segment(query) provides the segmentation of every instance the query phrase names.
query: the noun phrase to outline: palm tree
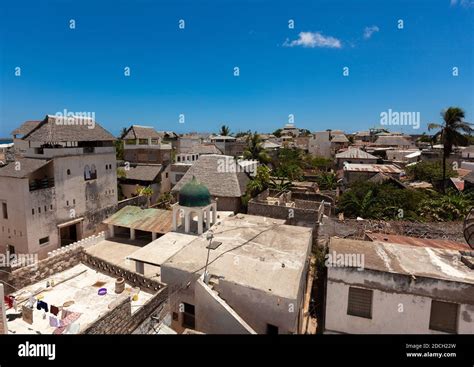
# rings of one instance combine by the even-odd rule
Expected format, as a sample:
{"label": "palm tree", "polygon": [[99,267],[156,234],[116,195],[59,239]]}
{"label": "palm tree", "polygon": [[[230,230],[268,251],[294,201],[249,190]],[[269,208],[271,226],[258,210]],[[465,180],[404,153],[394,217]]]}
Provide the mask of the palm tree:
{"label": "palm tree", "polygon": [[257,168],[256,175],[248,182],[247,187],[247,194],[252,197],[267,189],[269,185],[270,181],[270,170],[267,166],[263,165]]}
{"label": "palm tree", "polygon": [[222,136],[226,136],[230,135],[230,130],[229,126],[225,125],[223,125],[222,124],[221,129],[219,134]]}
{"label": "palm tree", "polygon": [[143,196],[146,197],[147,201],[147,206],[150,207],[151,203],[151,198],[153,195],[153,189],[149,186],[145,187],[137,187],[137,193],[139,196]]}
{"label": "palm tree", "polygon": [[124,137],[128,130],[128,128],[124,127],[122,127],[119,137],[122,139]]}
{"label": "palm tree", "polygon": [[288,178],[283,177],[279,178],[271,177],[270,180],[269,187],[276,190],[280,191],[284,191],[289,190],[292,186],[292,182],[287,179]]}
{"label": "palm tree", "polygon": [[320,189],[325,190],[332,190],[336,189],[337,185],[337,177],[335,173],[331,172],[324,172],[319,176],[318,177],[317,182]]}
{"label": "palm tree", "polygon": [[372,218],[374,215],[373,206],[376,202],[374,195],[373,190],[369,190],[363,197],[359,198],[356,193],[350,190],[344,198],[340,202],[339,206],[341,210],[345,214],[363,217],[368,218]]}
{"label": "palm tree", "polygon": [[247,138],[247,148],[245,149],[243,154],[245,159],[250,159],[257,160],[262,163],[267,163],[271,160],[268,154],[264,149],[262,145],[262,141],[259,135],[255,132],[254,134],[250,134]]}
{"label": "palm tree", "polygon": [[443,175],[442,190],[445,194],[446,166],[446,160],[451,153],[454,145],[466,145],[468,142],[468,138],[464,133],[470,134],[474,131],[471,127],[470,123],[464,121],[465,113],[460,107],[450,107],[446,110],[441,112],[443,124],[431,123],[428,125],[428,129],[440,129],[433,137],[433,141],[439,138],[444,147],[443,150]]}

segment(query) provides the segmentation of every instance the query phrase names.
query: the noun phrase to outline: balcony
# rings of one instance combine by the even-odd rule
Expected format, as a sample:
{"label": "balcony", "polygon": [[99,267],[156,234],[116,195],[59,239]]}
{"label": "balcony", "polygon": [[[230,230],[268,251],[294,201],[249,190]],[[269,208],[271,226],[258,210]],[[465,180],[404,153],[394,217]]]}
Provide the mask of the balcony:
{"label": "balcony", "polygon": [[38,179],[34,180],[29,183],[29,192],[54,187],[54,178],[50,178]]}
{"label": "balcony", "polygon": [[64,156],[72,156],[86,154],[94,154],[115,153],[115,147],[62,147],[58,148],[33,148],[29,149],[25,156],[33,158],[50,158]]}

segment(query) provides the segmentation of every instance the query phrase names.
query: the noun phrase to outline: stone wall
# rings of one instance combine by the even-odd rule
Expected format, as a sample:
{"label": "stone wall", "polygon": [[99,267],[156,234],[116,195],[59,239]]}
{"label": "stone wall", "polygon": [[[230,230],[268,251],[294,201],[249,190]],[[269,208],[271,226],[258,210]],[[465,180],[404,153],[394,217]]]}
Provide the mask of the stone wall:
{"label": "stone wall", "polygon": [[138,310],[132,314],[130,297],[126,297],[113,309],[108,312],[82,332],[82,334],[130,334],[153,314],[168,298],[168,292],[166,287],[164,287],[145,304]]}
{"label": "stone wall", "polygon": [[283,219],[287,220],[292,219],[295,221],[305,221],[309,222],[314,223],[318,222],[318,213],[317,209],[310,209],[290,207],[276,205],[272,205],[261,203],[251,200],[248,204],[248,214],[269,217],[279,219]]}
{"label": "stone wall", "polygon": [[[38,262],[38,263],[31,265],[12,271],[7,282],[17,289],[23,288],[27,286],[51,277],[53,274],[64,271],[81,263],[83,248],[81,247],[76,247],[69,251],[66,251],[55,256],[52,256]],[[13,289],[8,289],[7,293],[11,293]]]}
{"label": "stone wall", "polygon": [[141,290],[153,293],[160,291],[165,286],[159,282],[119,266],[98,258],[82,251],[81,261],[85,264],[99,271],[115,277],[123,277],[125,281],[135,286],[140,288]]}
{"label": "stone wall", "polygon": [[132,205],[133,206],[137,206],[143,208],[144,208],[148,205],[147,198],[144,196],[137,196],[135,197],[119,201],[117,205],[117,211],[121,209],[126,206]]}

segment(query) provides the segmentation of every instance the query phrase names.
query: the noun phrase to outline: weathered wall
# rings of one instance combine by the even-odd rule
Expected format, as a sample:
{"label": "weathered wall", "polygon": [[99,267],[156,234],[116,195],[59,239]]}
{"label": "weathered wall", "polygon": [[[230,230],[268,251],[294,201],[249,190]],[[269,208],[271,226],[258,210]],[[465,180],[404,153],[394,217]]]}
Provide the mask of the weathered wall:
{"label": "weathered wall", "polygon": [[196,330],[209,334],[254,334],[255,332],[236,312],[211,290],[208,286],[203,283],[202,278],[195,283],[195,302],[196,324]]}
{"label": "weathered wall", "polygon": [[[28,179],[20,179],[5,177],[0,177],[0,252],[5,254],[8,244],[15,247],[16,253],[20,253],[24,254],[28,253],[28,235],[26,215],[25,211],[28,205],[29,195]],[[4,219],[1,207],[2,202],[7,203],[8,213],[8,219]]]}
{"label": "weathered wall", "polygon": [[[300,316],[306,285],[308,266],[308,260],[304,267],[295,299],[284,298],[271,293],[243,286],[220,279],[214,288],[222,299],[254,330],[260,334],[266,334],[268,323],[279,327],[279,333],[286,334],[300,332]],[[183,330],[182,326],[182,315],[180,305],[183,302],[195,305],[195,284],[200,274],[192,274],[163,264],[161,268],[161,281],[169,286],[170,298],[170,310],[178,315],[178,319],[172,321],[172,327],[179,332]],[[310,242],[308,244],[308,259],[311,249]]]}
{"label": "weathered wall", "polygon": [[15,288],[19,289],[48,278],[52,276],[53,274],[64,271],[81,263],[83,250],[80,246],[74,249],[52,257],[50,257],[40,261],[36,264],[28,266],[12,271],[9,277],[8,283],[12,284]]}
{"label": "weathered wall", "polygon": [[153,314],[167,299],[167,288],[163,288],[145,304],[138,310],[132,314],[130,297],[124,295],[124,299],[113,309],[108,312],[82,332],[81,334],[130,334]]}
{"label": "weathered wall", "polygon": [[242,204],[241,202],[241,198],[239,197],[214,197],[213,200],[216,200],[217,206],[217,210],[220,211],[228,211],[239,212]]}
{"label": "weathered wall", "polygon": [[[327,332],[336,332],[360,334],[370,333],[399,334],[436,334],[443,333],[429,329],[430,312],[432,299],[453,302],[460,304],[460,311],[458,325],[458,333],[474,334],[474,290],[472,286],[451,282],[418,278],[411,283],[406,277],[400,275],[367,271],[348,270],[341,268],[328,268],[325,327]],[[347,315],[349,285],[373,290],[372,319],[369,319]],[[466,300],[472,304],[465,304]]]}

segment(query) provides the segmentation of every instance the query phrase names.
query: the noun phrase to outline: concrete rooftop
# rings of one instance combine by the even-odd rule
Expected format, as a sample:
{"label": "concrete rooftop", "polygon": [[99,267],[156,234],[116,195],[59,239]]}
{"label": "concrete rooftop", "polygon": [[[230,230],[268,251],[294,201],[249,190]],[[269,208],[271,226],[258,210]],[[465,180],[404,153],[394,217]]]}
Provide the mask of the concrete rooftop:
{"label": "concrete rooftop", "polygon": [[[304,268],[310,252],[312,232],[310,228],[285,225],[283,220],[250,215],[239,214],[223,219],[211,228],[214,233],[213,242],[223,242],[220,246],[210,252],[208,269],[210,274],[247,287],[262,290],[282,297],[296,298]],[[206,262],[208,241],[205,233],[193,240],[165,262],[162,267],[176,268],[190,273],[195,272],[202,273]],[[159,239],[164,241],[168,234]],[[181,234],[173,234],[173,238]]]}
{"label": "concrete rooftop", "polygon": [[[28,301],[29,295],[38,293],[37,298],[42,296],[42,301],[46,302],[49,306],[54,305],[58,307],[69,301],[75,302],[65,309],[82,314],[76,322],[80,324],[80,333],[109,311],[109,305],[130,293],[132,289],[131,284],[126,284],[125,291],[121,294],[115,294],[115,278],[99,272],[83,264],[79,264],[74,267],[63,272],[55,274],[47,280],[54,280],[55,286],[46,288],[46,280],[28,286],[12,294],[17,298],[19,306],[17,312],[13,308],[6,311],[7,318],[13,318],[21,312],[22,300]],[[56,328],[49,325],[49,319],[50,313],[46,313],[46,318],[43,320],[44,310],[37,310],[35,305],[33,313],[33,324],[31,325],[22,320],[21,316],[7,322],[9,334],[52,334]],[[133,314],[154,295],[140,290],[138,300],[131,302]],[[99,296],[97,291],[101,288],[106,288],[108,293],[104,296]],[[96,282],[104,282],[99,287]],[[61,311],[57,316],[61,316]]]}

